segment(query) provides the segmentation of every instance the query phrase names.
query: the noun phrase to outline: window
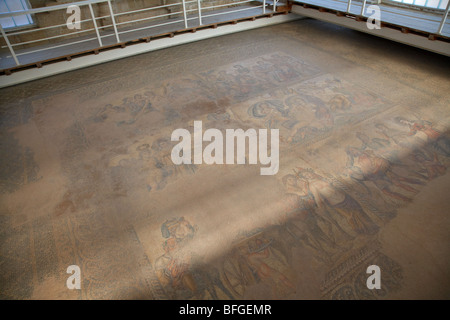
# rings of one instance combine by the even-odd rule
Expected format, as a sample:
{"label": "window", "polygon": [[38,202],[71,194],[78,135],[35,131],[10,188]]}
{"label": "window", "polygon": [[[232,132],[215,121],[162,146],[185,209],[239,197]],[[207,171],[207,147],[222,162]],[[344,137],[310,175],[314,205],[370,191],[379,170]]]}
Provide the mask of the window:
{"label": "window", "polygon": [[391,1],[407,4],[415,5],[429,8],[446,9],[447,3],[448,5],[449,0],[393,0]]}
{"label": "window", "polygon": [[[27,15],[16,16],[8,18],[1,18],[0,21],[1,26],[5,29],[12,29],[21,28],[34,25],[33,19],[31,15],[27,14]],[[0,13],[7,13],[17,11],[22,11],[30,9],[31,7],[28,0],[0,0]]]}

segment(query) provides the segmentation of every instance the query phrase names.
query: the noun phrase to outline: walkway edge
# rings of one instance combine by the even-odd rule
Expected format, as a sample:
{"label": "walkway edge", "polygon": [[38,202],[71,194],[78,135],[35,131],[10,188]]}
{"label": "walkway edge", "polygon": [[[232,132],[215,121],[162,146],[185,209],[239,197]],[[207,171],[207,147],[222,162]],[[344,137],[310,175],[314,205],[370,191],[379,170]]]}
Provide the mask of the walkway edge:
{"label": "walkway edge", "polygon": [[64,61],[47,65],[41,68],[34,68],[27,70],[22,70],[7,76],[0,76],[0,88],[8,87],[14,85],[58,74],[91,66],[144,53],[192,42],[229,34],[253,29],[296,20],[304,18],[296,14],[276,15],[272,17],[258,19],[254,21],[243,21],[236,24],[223,25],[215,29],[210,28],[206,29],[200,29],[194,33],[179,34],[172,38],[164,38],[152,41],[148,43],[142,43],[117,49],[102,52],[97,55],[82,56],[75,58],[70,61]]}

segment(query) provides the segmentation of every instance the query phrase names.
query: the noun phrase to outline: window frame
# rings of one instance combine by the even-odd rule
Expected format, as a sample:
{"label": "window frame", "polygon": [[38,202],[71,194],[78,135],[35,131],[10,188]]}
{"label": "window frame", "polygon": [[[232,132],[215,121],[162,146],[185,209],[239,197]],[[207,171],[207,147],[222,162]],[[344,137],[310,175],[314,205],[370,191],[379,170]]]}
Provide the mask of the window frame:
{"label": "window frame", "polygon": [[[37,23],[34,14],[27,14],[31,17],[32,23],[31,23],[24,25],[18,26],[16,25],[12,27],[2,27],[5,32],[5,33],[23,30],[25,29],[29,29],[37,27]],[[26,5],[28,7],[24,11],[32,9],[32,7],[29,1],[30,0],[20,0],[22,1],[21,3]],[[5,0],[5,4],[6,2],[6,0]]]}

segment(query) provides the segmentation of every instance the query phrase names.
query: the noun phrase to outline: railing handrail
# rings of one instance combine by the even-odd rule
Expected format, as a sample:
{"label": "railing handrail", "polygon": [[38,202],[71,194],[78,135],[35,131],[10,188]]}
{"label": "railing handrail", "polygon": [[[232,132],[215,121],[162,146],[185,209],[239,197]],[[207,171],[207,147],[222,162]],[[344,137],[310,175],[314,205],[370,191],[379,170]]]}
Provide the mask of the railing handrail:
{"label": "railing handrail", "polygon": [[[434,33],[442,36],[443,27],[447,24],[447,19],[449,15],[449,11],[450,1],[448,1],[446,9],[436,8],[431,8],[439,10],[434,12],[426,12],[437,19],[431,19],[422,17],[419,19],[434,22],[440,25]],[[367,0],[359,0],[360,3],[356,4],[350,0],[330,0],[330,2],[338,2],[342,4],[347,4],[346,12],[353,15],[357,15],[359,14],[351,11],[352,4],[357,6],[361,6],[361,10],[359,15],[365,16],[366,7]],[[411,18],[416,18],[414,15],[402,13],[400,14],[404,17]],[[390,13],[396,13],[390,10],[388,6],[383,6],[383,10],[384,10]],[[309,1],[305,2],[306,1],[297,0],[297,2],[304,3],[309,3]]]}
{"label": "railing handrail", "polygon": [[[6,13],[0,13],[0,19],[5,18],[24,15],[42,13],[52,11],[62,10],[74,5],[79,6],[86,6],[99,3],[109,2],[114,0],[86,0],[84,1],[80,1],[72,2],[56,5],[50,6],[19,11],[13,11]],[[170,4],[154,7],[152,9],[163,7],[167,7],[177,5],[181,5],[181,1],[178,3]],[[121,15],[129,13],[133,13],[133,11],[128,12],[118,13],[115,15]],[[191,3],[195,1],[193,0],[191,1],[186,1],[186,3]],[[234,5],[234,3],[230,3],[232,4],[227,5]],[[146,8],[145,10],[151,10]],[[140,10],[136,10],[137,13]]]}
{"label": "railing handrail", "polygon": [[[151,7],[135,10],[127,11],[123,12],[115,13],[115,16],[119,16],[129,14],[133,14],[147,11],[159,9],[174,6],[181,5],[181,0],[180,1],[179,3],[175,3],[164,5],[157,6],[155,7]],[[197,2],[197,0],[193,0],[189,1],[185,1],[186,4],[191,3]],[[253,1],[255,0],[251,0]]]}
{"label": "railing handrail", "polygon": [[[15,53],[14,47],[55,39],[72,36],[77,34],[95,31],[99,46],[103,46],[103,38],[115,36],[117,45],[121,42],[120,35],[125,33],[152,28],[160,26],[182,22],[184,21],[184,26],[187,30],[189,20],[198,19],[199,26],[203,25],[202,16],[207,17],[229,13],[230,12],[222,12],[202,14],[202,10],[214,9],[229,6],[242,5],[256,0],[235,0],[226,4],[207,7],[202,7],[200,0],[178,0],[178,2],[169,4],[125,12],[114,12],[112,5],[112,0],[87,0],[83,1],[77,1],[51,6],[5,13],[0,13],[0,18],[10,18],[16,16],[20,16],[62,10],[66,10],[72,6],[88,6],[91,15],[90,19],[84,20],[79,22],[87,22],[92,21],[93,28],[71,32],[24,42],[11,43],[8,38],[8,35],[0,24],[0,36],[6,41],[6,45],[0,48],[8,48],[17,66],[21,65],[17,56],[29,54],[30,52]],[[182,5],[182,11],[159,15],[127,21],[120,22],[116,22],[116,17],[127,14],[133,14],[150,10],[174,6]],[[163,17],[168,17],[182,13],[182,19],[128,30],[118,30],[118,26],[155,19]],[[113,26],[113,34],[101,34],[100,29],[106,28],[106,26],[97,26],[97,19],[110,18],[112,24],[107,27]],[[109,12],[106,16],[96,17],[93,10],[92,4],[106,3]],[[32,50],[31,52],[45,51],[50,49],[82,42],[89,41],[96,38],[90,38],[87,40],[75,41]],[[10,35],[19,35],[23,33],[37,32],[42,30],[60,27],[64,27],[64,24],[59,24],[55,26],[49,26],[42,28],[36,28],[32,30],[20,31],[16,31]],[[233,9],[232,12],[236,12],[251,9],[262,8],[265,15],[265,4],[261,6],[256,6],[247,8]],[[197,3],[197,7],[192,9],[187,9],[186,4]],[[191,12],[198,12],[197,17],[188,17],[187,14]],[[273,10],[276,10],[276,1],[274,1]]]}
{"label": "railing handrail", "polygon": [[244,1],[232,2],[234,3],[229,3],[218,5],[206,7],[201,6],[202,10],[205,10],[213,8],[226,7],[226,6],[235,5],[251,2],[255,1],[256,0],[242,0]]}

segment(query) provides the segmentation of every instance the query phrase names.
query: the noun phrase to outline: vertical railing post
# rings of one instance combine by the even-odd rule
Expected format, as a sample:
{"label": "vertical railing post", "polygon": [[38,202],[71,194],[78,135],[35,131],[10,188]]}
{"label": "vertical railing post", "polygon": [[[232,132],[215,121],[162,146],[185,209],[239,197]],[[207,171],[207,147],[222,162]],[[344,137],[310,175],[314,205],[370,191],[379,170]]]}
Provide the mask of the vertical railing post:
{"label": "vertical railing post", "polygon": [[10,42],[4,30],[0,24],[0,31],[2,35],[5,40],[6,44],[9,49],[12,56],[16,64],[16,65],[20,65],[19,61]]}
{"label": "vertical railing post", "polygon": [[366,0],[364,0],[362,1],[361,16],[364,16],[364,13],[366,4]]}
{"label": "vertical railing post", "polygon": [[92,5],[93,4],[89,3],[89,7],[93,23],[97,37],[100,47],[103,47],[102,42],[99,31],[97,25],[95,16]]}
{"label": "vertical railing post", "polygon": [[185,28],[188,28],[187,18],[186,9],[185,0],[182,0],[183,13],[184,21]]}
{"label": "vertical railing post", "polygon": [[263,0],[263,14],[267,13],[266,12],[266,0]]}
{"label": "vertical railing post", "polygon": [[347,13],[350,13],[351,4],[351,0],[348,0],[347,11]]}
{"label": "vertical railing post", "polygon": [[450,0],[447,4],[447,6],[444,13],[443,18],[441,22],[438,30],[438,34],[441,34],[447,18],[449,13],[450,7]]}
{"label": "vertical railing post", "polygon": [[198,6],[198,11],[199,25],[202,25],[202,21],[201,8],[201,0],[197,0]]}
{"label": "vertical railing post", "polygon": [[115,35],[116,37],[117,43],[121,43],[120,42],[119,34],[118,33],[116,24],[114,15],[113,10],[111,3],[111,0],[107,0],[109,8],[111,18],[114,30]]}

